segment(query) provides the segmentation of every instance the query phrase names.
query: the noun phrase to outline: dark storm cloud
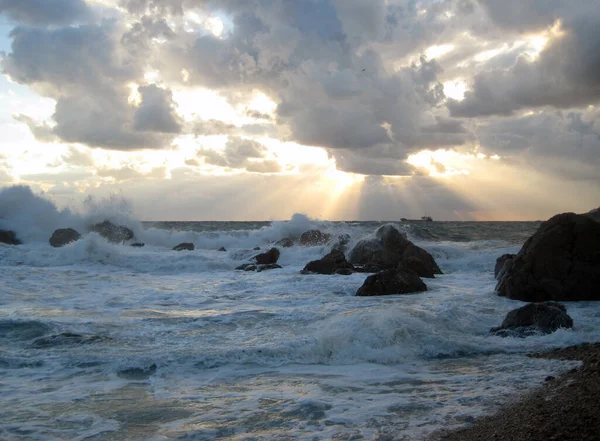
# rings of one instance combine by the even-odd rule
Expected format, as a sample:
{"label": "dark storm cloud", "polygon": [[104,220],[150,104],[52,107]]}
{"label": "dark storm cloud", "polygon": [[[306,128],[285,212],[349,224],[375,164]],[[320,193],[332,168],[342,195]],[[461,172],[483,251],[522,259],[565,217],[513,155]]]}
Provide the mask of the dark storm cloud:
{"label": "dark storm cloud", "polygon": [[5,14],[13,20],[26,24],[38,26],[53,25],[67,25],[79,20],[85,20],[91,16],[91,11],[84,0],[0,0],[0,14]]}

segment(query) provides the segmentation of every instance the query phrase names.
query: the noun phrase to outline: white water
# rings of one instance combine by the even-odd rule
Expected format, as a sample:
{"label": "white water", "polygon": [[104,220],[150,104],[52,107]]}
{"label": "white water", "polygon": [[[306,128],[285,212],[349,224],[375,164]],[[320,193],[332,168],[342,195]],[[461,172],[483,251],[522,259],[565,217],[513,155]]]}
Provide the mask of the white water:
{"label": "white water", "polygon": [[[209,233],[143,230],[140,224],[125,217],[123,223],[132,227],[146,248],[112,245],[93,232],[62,248],[50,248],[46,239],[66,218],[81,229],[89,224],[90,214],[60,213],[45,205],[46,222],[5,213],[0,228],[12,226],[25,243],[18,246],[0,245],[0,439],[35,440],[215,440],[385,440],[418,439],[439,428],[463,424],[501,404],[507,397],[542,383],[546,376],[572,367],[573,363],[526,358],[525,353],[597,340],[598,304],[574,303],[566,305],[576,327],[547,335],[521,339],[490,336],[487,331],[500,323],[506,313],[522,304],[494,295],[493,264],[499,254],[518,251],[518,246],[500,241],[446,242],[418,242],[434,255],[445,274],[426,282],[430,290],[423,294],[364,298],[353,296],[366,275],[336,276],[299,274],[305,263],[328,253],[328,246],[283,248],[279,263],[284,269],[254,273],[233,270],[256,252],[251,249],[316,226],[336,234],[350,233],[353,242],[374,233],[374,228],[359,224],[318,223],[302,216],[258,230]],[[198,247],[194,252],[171,252],[170,247],[188,240]],[[27,213],[36,212],[44,202],[28,200]],[[224,245],[227,252],[214,251]]]}

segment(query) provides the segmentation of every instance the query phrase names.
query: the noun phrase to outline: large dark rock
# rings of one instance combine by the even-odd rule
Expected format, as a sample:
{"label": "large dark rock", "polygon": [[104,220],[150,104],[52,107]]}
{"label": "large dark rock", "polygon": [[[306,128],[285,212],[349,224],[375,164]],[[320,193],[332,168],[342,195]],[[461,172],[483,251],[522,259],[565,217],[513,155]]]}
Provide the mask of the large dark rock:
{"label": "large dark rock", "polygon": [[327,233],[324,233],[319,230],[310,230],[303,233],[300,237],[299,241],[301,245],[306,246],[310,246],[323,245],[329,242],[331,235]]}
{"label": "large dark rock", "polygon": [[498,282],[496,289],[499,295],[513,299],[531,302],[540,302],[549,300],[562,301],[575,301],[600,300],[600,223],[596,222],[586,215],[579,215],[572,213],[563,213],[555,216],[543,223],[535,234],[528,239]]}
{"label": "large dark rock", "polygon": [[65,229],[56,229],[49,240],[50,245],[54,247],[61,247],[75,241],[80,240],[81,236],[78,232],[71,228]]}
{"label": "large dark rock", "polygon": [[11,245],[17,245],[21,244],[21,240],[17,239],[16,234],[12,231],[4,230],[0,230],[0,243],[3,243]]}
{"label": "large dark rock", "polygon": [[195,245],[192,243],[181,243],[172,248],[172,250],[177,251],[184,251],[184,250],[188,251],[192,251],[195,249]]}
{"label": "large dark rock", "polygon": [[504,254],[497,258],[494,270],[494,276],[497,280],[503,275],[511,264],[516,254]]}
{"label": "large dark rock", "polygon": [[535,334],[544,333],[548,334],[554,332],[560,328],[573,328],[573,320],[567,313],[565,306],[556,302],[543,302],[541,303],[531,303],[508,313],[500,327],[492,328],[490,333],[504,337],[509,336],[517,336],[522,337]]}
{"label": "large dark rock", "polygon": [[392,225],[384,225],[377,230],[375,239],[361,240],[352,250],[349,257],[349,262],[355,265],[360,265],[385,269],[394,269],[394,268],[415,270],[420,277],[432,277],[436,274],[443,274],[432,256],[425,250],[415,245],[411,242],[399,231]]}
{"label": "large dark rock", "polygon": [[586,214],[589,217],[597,222],[600,222],[600,207],[597,208],[592,210]]}
{"label": "large dark rock", "polygon": [[427,286],[414,271],[408,270],[397,271],[393,269],[389,269],[370,276],[366,278],[363,284],[358,290],[356,296],[374,296],[396,294],[406,294],[427,291]]}
{"label": "large dark rock", "polygon": [[90,231],[98,233],[108,241],[112,243],[121,243],[131,239],[135,236],[132,230],[126,227],[116,225],[107,220],[90,226]]}
{"label": "large dark rock", "polygon": [[326,274],[331,274],[338,273],[338,270],[347,269],[351,271],[353,270],[353,265],[346,261],[344,253],[336,249],[335,249],[321,259],[309,262],[302,271],[304,273],[313,272],[311,273]]}
{"label": "large dark rock", "polygon": [[276,248],[272,248],[264,253],[259,254],[253,257],[256,263],[260,265],[273,264],[277,263],[278,259],[280,255],[280,251]]}
{"label": "large dark rock", "polygon": [[145,245],[145,243],[137,242],[138,243],[133,243],[129,246],[134,247],[144,247]]}

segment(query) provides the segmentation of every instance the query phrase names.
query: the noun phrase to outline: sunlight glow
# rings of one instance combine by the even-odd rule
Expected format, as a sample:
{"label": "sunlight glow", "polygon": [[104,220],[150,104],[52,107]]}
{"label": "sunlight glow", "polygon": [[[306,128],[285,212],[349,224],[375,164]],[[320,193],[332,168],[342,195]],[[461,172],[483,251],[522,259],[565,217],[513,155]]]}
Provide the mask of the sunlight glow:
{"label": "sunlight glow", "polygon": [[460,101],[464,99],[465,92],[467,91],[467,87],[466,83],[462,80],[458,79],[458,80],[447,81],[443,83],[444,90],[444,94],[449,98],[451,98]]}
{"label": "sunlight glow", "polygon": [[455,46],[450,44],[446,44],[444,45],[437,45],[431,46],[425,50],[425,54],[428,59],[432,59],[439,58],[455,49]]}
{"label": "sunlight glow", "polygon": [[454,151],[441,149],[436,151],[424,150],[409,156],[407,160],[408,163],[426,172],[433,177],[448,177],[454,175],[466,175],[470,174],[468,167],[468,162],[472,162],[474,155],[469,155],[461,154]]}

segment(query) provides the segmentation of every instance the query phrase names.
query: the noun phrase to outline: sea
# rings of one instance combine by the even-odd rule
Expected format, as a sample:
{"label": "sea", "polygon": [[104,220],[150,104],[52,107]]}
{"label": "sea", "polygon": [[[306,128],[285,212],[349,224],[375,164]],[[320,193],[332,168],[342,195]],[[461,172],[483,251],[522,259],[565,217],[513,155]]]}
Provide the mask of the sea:
{"label": "sea", "polygon": [[[600,303],[576,302],[567,304],[574,328],[525,338],[492,336],[488,331],[501,323],[506,313],[524,304],[495,294],[494,263],[502,253],[516,253],[541,222],[402,222],[396,219],[367,222],[330,222],[297,214],[285,221],[237,222],[141,222],[120,204],[96,205],[85,214],[58,209],[46,198],[18,190],[0,198],[0,229],[13,229],[24,243],[16,246],[0,244],[0,440],[312,440],[421,440],[440,429],[468,425],[478,416],[490,413],[518,394],[543,385],[545,378],[573,368],[578,362],[536,359],[527,354],[599,339]],[[304,265],[328,253],[332,245],[280,247],[280,269],[252,273],[234,269],[281,239],[297,237],[306,230],[317,229],[336,237],[350,235],[348,249],[389,222],[433,255],[444,274],[425,280],[429,291],[420,294],[367,297],[354,296],[368,274],[336,275],[301,274]],[[86,227],[105,218],[135,231],[135,239],[124,244],[111,244],[96,233],[85,233]],[[79,241],[53,249],[47,242],[55,228],[73,227],[84,234]],[[172,251],[181,242],[195,243],[195,251]],[[141,249],[129,246],[133,241],[146,243]]]}

